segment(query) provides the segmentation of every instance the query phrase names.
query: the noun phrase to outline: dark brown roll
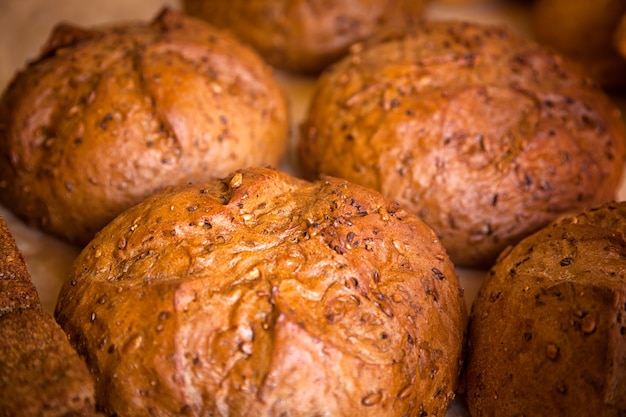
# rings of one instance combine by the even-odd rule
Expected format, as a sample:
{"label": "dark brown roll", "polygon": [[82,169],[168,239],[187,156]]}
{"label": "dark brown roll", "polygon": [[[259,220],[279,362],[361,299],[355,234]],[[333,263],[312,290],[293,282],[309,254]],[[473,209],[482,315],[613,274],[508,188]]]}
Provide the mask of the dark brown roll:
{"label": "dark brown roll", "polygon": [[614,198],[622,175],[626,135],[619,111],[604,93],[575,67],[546,48],[511,33],[506,28],[472,23],[439,21],[426,22],[408,33],[354,48],[350,55],[329,69],[321,76],[301,131],[299,158],[306,176],[313,178],[322,173],[337,176],[378,190],[417,214],[436,231],[456,265],[489,267],[500,251],[564,213],[603,203]]}
{"label": "dark brown roll", "polygon": [[70,344],[65,334],[50,314],[39,310],[30,309],[17,311],[0,317],[0,411],[0,415],[15,417],[57,417],[80,416],[87,417],[101,415],[95,411],[94,383],[86,365]]}
{"label": "dark brown roll", "polygon": [[580,215],[562,218],[527,238],[503,254],[487,276],[473,305],[470,322],[467,368],[464,372],[468,403],[472,416],[585,416],[618,417],[626,412],[626,276],[626,202],[608,204]]}
{"label": "dark brown roll", "polygon": [[12,235],[4,218],[0,216],[0,318],[6,314],[17,311],[30,309],[37,310],[42,310],[41,302],[35,286],[32,281],[29,271],[22,253],[19,249]]}
{"label": "dark brown roll", "polygon": [[43,417],[96,416],[94,388],[94,383],[86,365],[70,344],[66,335],[50,314],[43,311],[36,289],[32,281],[22,254],[8,228],[4,219],[0,216],[0,416],[21,417],[39,416]]}
{"label": "dark brown roll", "polygon": [[371,37],[380,33],[409,26],[422,17],[426,2],[422,0],[212,0],[183,0],[183,5],[186,11],[220,27],[227,28],[254,47],[263,55],[268,62],[277,67],[303,73],[317,73],[345,54],[353,43]]}
{"label": "dark brown roll", "polygon": [[131,22],[88,29],[62,24],[56,27],[39,57],[17,74],[0,99],[0,202],[26,221],[74,243],[85,244],[103,226],[121,211],[166,186],[224,176],[238,168],[260,165],[278,166],[285,151],[288,132],[288,117],[285,98],[273,76],[271,68],[253,51],[228,34],[200,21],[166,9],[149,23]]}
{"label": "dark brown roll", "polygon": [[80,255],[58,298],[56,317],[89,364],[95,376],[98,404],[111,414],[141,416],[147,415],[292,416],[444,416],[456,385],[465,333],[465,304],[453,266],[432,230],[417,218],[373,191],[331,177],[313,184],[273,170],[258,168],[236,172],[223,180],[161,192],[126,211],[104,228]]}

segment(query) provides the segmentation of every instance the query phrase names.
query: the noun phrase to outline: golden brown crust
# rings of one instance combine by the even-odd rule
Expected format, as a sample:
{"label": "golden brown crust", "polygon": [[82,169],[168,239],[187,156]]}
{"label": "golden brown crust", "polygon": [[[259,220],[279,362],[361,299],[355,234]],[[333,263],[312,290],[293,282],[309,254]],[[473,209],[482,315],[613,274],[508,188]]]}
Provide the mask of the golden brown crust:
{"label": "golden brown crust", "polygon": [[285,150],[288,131],[288,119],[285,97],[273,77],[272,70],[251,50],[229,35],[202,22],[166,9],[148,24],[130,23],[91,29],[77,28],[64,24],[57,27],[39,58],[17,75],[0,100],[0,199],[3,204],[31,223],[73,242],[83,244],[119,212],[165,186],[224,176],[238,168],[260,165],[278,166]]}
{"label": "golden brown crust", "polygon": [[459,265],[480,266],[490,265],[502,249],[563,213],[614,199],[623,168],[625,132],[619,113],[607,96],[588,81],[572,66],[543,47],[513,35],[504,28],[459,22],[426,22],[413,31],[376,44],[354,49],[352,54],[326,71],[321,77],[302,128],[299,152],[304,174],[311,178],[326,173],[374,188],[418,214],[437,232],[454,262]]}
{"label": "golden brown crust", "polygon": [[467,366],[464,374],[468,403],[473,416],[561,415],[566,416],[583,415],[609,417],[622,416],[626,410],[626,377],[623,372],[626,358],[626,203],[611,203],[577,216],[562,218],[524,240],[501,256],[488,275],[473,306],[470,324]]}
{"label": "golden brown crust", "polygon": [[312,184],[266,168],[238,171],[224,180],[167,191],[150,198],[117,217],[83,250],[60,294],[56,310],[57,318],[95,372],[98,404],[119,415],[143,415],[186,411],[197,414],[241,416],[309,416],[324,412],[334,416],[396,416],[425,414],[443,417],[455,387],[464,336],[465,306],[454,268],[432,230],[421,221],[373,191],[331,177]]}
{"label": "golden brown crust", "polygon": [[353,43],[392,29],[396,30],[402,27],[407,27],[422,16],[426,2],[422,0],[341,0],[337,1],[311,0],[183,0],[183,6],[187,12],[218,26],[229,29],[242,39],[254,46],[272,65],[297,72],[317,73],[345,54]]}

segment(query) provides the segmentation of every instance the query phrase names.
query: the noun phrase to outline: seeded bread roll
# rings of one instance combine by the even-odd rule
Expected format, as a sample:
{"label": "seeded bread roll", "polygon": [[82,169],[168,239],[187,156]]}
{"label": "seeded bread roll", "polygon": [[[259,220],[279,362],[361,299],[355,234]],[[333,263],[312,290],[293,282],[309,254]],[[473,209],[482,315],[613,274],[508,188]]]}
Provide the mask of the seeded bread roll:
{"label": "seeded bread roll", "polygon": [[302,126],[299,153],[304,175],[313,179],[322,172],[376,189],[416,213],[437,232],[453,261],[460,266],[489,267],[501,250],[562,214],[614,199],[622,175],[626,134],[619,112],[606,95],[573,66],[548,50],[501,27],[454,21],[432,21],[417,27],[412,31],[371,44],[354,47],[350,55],[326,71],[319,80],[306,118]]}
{"label": "seeded bread roll", "polygon": [[183,6],[189,14],[200,17],[213,24],[229,29],[258,50],[269,63],[281,68],[304,73],[317,73],[346,53],[351,44],[382,32],[410,26],[413,22],[422,17],[426,0],[337,0],[333,1],[319,0],[183,0]]}
{"label": "seeded bread roll", "polygon": [[269,67],[251,50],[229,35],[202,22],[165,9],[151,23],[131,22],[90,29],[61,24],[53,31],[40,57],[17,74],[0,99],[0,202],[30,223],[77,244],[85,244],[103,226],[121,211],[166,186],[224,176],[238,168],[260,165],[278,165],[285,151],[288,129],[286,101]]}
{"label": "seeded bread roll", "polygon": [[589,416],[612,417],[623,416],[626,411],[626,281],[626,202],[608,204],[577,216],[562,218],[527,238],[503,254],[488,275],[473,306],[470,324],[467,366],[465,373],[467,400],[472,416]]}
{"label": "seeded bread roll", "polygon": [[4,219],[0,218],[0,416],[27,417],[38,416],[43,417],[96,416],[95,406],[94,383],[84,362],[69,343],[65,334],[50,314],[43,312],[36,289],[32,282],[25,262],[8,228]]}
{"label": "seeded bread roll", "polygon": [[91,366],[95,377],[98,404],[110,414],[139,416],[176,414],[230,416],[394,416],[417,415],[444,416],[457,381],[466,321],[464,301],[453,266],[430,227],[373,191],[331,177],[313,184],[273,170],[259,168],[239,171],[223,180],[165,191],[124,212],[102,230],[80,255],[58,298],[56,317]]}

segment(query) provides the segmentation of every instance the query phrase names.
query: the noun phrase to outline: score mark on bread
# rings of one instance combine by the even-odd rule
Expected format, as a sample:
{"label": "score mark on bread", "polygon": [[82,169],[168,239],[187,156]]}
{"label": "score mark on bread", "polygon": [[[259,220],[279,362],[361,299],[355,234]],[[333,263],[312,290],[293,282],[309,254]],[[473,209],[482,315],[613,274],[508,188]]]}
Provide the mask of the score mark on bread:
{"label": "score mark on bread", "polygon": [[258,168],[236,172],[223,180],[163,191],[126,211],[105,227],[81,254],[60,294],[55,315],[90,365],[95,375],[98,403],[110,413],[140,415],[152,407],[174,413],[184,408],[196,414],[309,416],[323,411],[335,416],[378,415],[401,416],[416,408],[430,415],[444,416],[457,380],[465,329],[465,305],[454,268],[432,230],[417,218],[373,191],[331,177],[312,183],[270,169]]}

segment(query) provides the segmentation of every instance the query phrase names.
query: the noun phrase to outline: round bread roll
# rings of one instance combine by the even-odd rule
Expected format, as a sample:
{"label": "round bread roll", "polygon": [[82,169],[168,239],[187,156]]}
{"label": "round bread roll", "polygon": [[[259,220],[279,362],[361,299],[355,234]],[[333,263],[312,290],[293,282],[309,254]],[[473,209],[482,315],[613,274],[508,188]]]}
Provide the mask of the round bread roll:
{"label": "round bread roll", "polygon": [[286,100],[269,67],[256,53],[229,35],[199,20],[189,18],[166,8],[150,23],[131,22],[99,28],[85,29],[62,24],[54,30],[40,57],[17,74],[0,99],[0,202],[31,224],[75,243],[84,244],[103,226],[121,211],[166,186],[221,177],[239,168],[260,165],[278,165],[285,151],[288,133],[288,118]]}
{"label": "round bread roll", "polygon": [[470,322],[468,354],[465,375],[467,399],[472,416],[589,416],[612,417],[623,416],[626,411],[626,281],[626,202],[608,204],[580,215],[562,218],[527,238],[501,256],[486,278],[473,305]]}
{"label": "round bread roll", "polygon": [[268,62],[277,67],[302,73],[317,73],[345,54],[351,44],[385,31],[409,26],[423,15],[426,0],[337,0],[333,1],[319,0],[183,0],[182,4],[189,14],[200,17],[213,24],[229,29],[258,50]]}
{"label": "round bread roll", "polygon": [[618,110],[603,93],[573,67],[545,48],[510,33],[504,28],[474,23],[435,21],[425,23],[413,31],[375,43],[353,48],[353,53],[324,72],[317,84],[307,117],[301,128],[299,158],[305,176],[313,178],[322,173],[344,178],[380,191],[417,214],[436,231],[454,262],[461,266],[485,267],[491,265],[501,250],[565,212],[581,209],[613,199],[622,174],[626,133]]}
{"label": "round bread roll", "polygon": [[97,404],[110,414],[140,416],[156,415],[273,416],[444,416],[458,378],[466,321],[464,298],[452,264],[430,227],[373,191],[331,177],[313,184],[270,169],[258,168],[238,171],[224,180],[163,191],[119,215],[83,249],[61,291],[54,315],[89,364],[95,377]]}
{"label": "round bread roll", "polygon": [[531,24],[534,35],[541,42],[551,46],[583,64],[589,72],[599,83],[607,88],[621,88],[626,87],[626,60],[619,52],[614,42],[614,34],[619,24],[620,19],[626,12],[626,0],[538,0],[533,3],[531,18]]}

